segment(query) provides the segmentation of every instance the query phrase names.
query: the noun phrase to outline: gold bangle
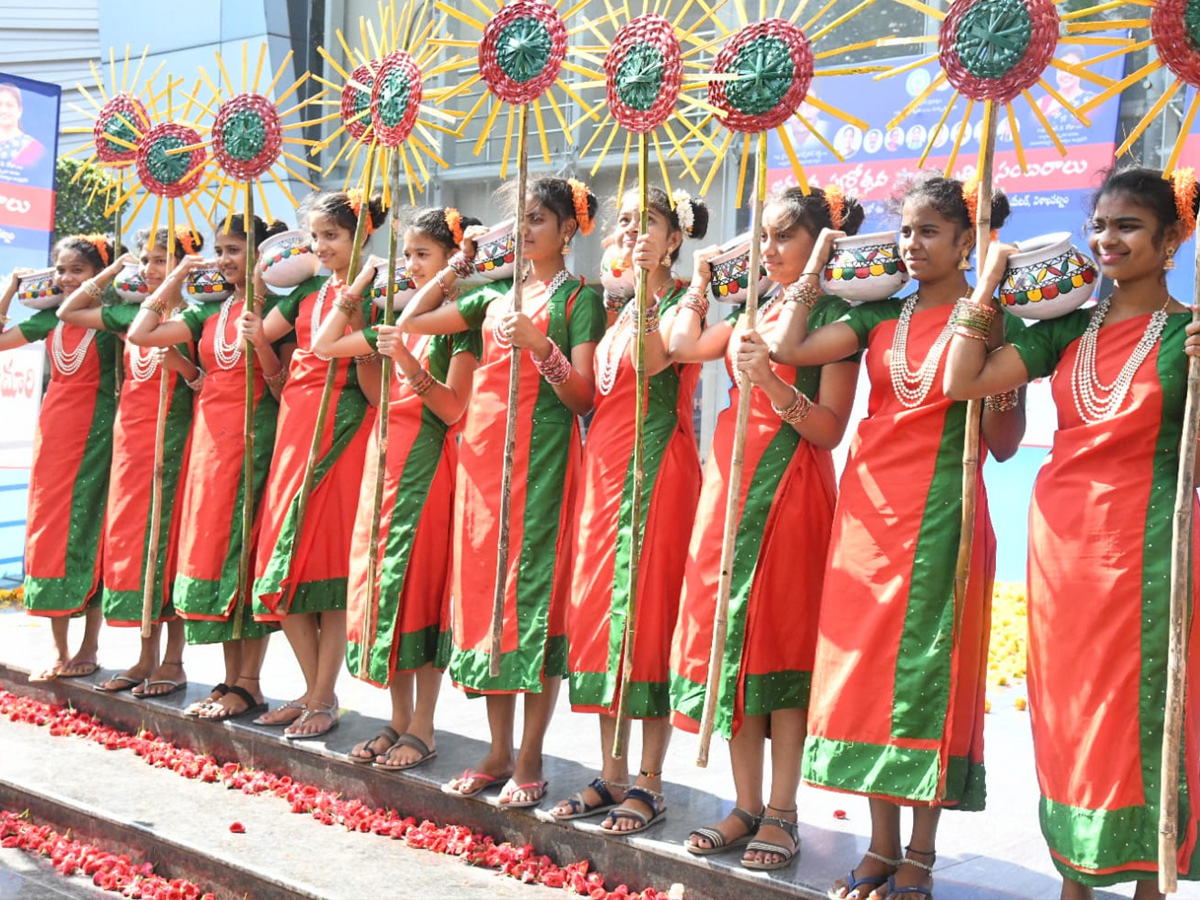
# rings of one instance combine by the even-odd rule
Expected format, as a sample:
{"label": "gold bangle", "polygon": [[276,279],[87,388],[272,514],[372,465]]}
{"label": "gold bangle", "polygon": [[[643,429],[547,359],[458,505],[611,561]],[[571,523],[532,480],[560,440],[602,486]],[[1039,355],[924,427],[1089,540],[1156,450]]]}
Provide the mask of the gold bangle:
{"label": "gold bangle", "polygon": [[284,385],[287,379],[287,369],[282,366],[277,372],[269,376],[264,375],[264,381],[268,387],[280,388]]}

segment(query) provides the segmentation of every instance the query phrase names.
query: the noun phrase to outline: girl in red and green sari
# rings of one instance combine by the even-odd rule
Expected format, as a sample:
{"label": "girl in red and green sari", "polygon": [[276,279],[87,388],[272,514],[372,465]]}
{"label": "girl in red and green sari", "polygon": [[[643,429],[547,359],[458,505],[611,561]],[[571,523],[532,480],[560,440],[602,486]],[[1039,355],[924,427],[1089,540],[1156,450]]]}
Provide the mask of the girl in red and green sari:
{"label": "girl in red and green sari", "polygon": [[[810,366],[865,351],[871,389],[867,417],[860,421],[841,480],[819,615],[803,776],[811,785],[868,797],[872,822],[870,846],[859,864],[831,888],[830,897],[864,898],[872,892],[898,900],[931,897],[938,819],[942,809],[979,810],[984,806],[983,725],[988,638],[995,549],[981,471],[977,474],[977,501],[970,575],[961,604],[955,604],[954,580],[962,517],[962,467],[967,405],[943,394],[941,378],[957,300],[970,290],[966,277],[976,228],[961,182],[923,175],[903,196],[898,250],[918,289],[909,296],[855,305],[837,321],[810,329],[808,308],[791,303],[779,341],[771,342],[775,359]],[[1004,460],[1015,452],[1024,428],[1022,403],[983,411],[981,450]],[[815,289],[839,232],[822,232],[801,281]],[[990,216],[994,226],[1001,227],[1008,213],[1007,201],[998,193]],[[901,807],[913,808],[913,830],[906,846],[901,839]],[[1007,316],[1007,327],[1019,329],[1019,320]]]}
{"label": "girl in red and green sari", "polygon": [[[580,461],[580,417],[593,407],[593,352],[606,327],[601,293],[569,275],[563,260],[577,231],[588,233],[597,208],[596,198],[581,183],[547,176],[532,182],[522,202],[526,209],[524,243],[528,272],[518,274],[522,313],[509,312],[511,284],[506,280],[480,287],[451,302],[459,274],[472,269],[479,229],[466,231],[462,254],[418,294],[402,316],[402,329],[419,334],[452,334],[482,328],[483,356],[475,377],[460,450],[455,499],[451,680],[469,693],[486,695],[492,748],[479,765],[446,784],[445,791],[469,797],[496,783],[504,783],[498,802],[505,807],[537,806],[544,794],[542,746],[567,660],[565,620],[570,582],[574,485]],[[511,353],[529,354],[521,362],[511,497],[508,565],[504,598],[499,677],[490,675],[491,618],[495,589]],[[525,720],[520,750],[513,752],[517,695],[525,697]]]}
{"label": "girl in red and green sari", "polygon": [[[99,628],[102,620],[99,599],[102,582],[102,528],[111,460],[112,426],[116,408],[118,341],[110,332],[60,323],[53,308],[41,310],[18,324],[7,328],[9,309],[23,271],[14,272],[0,300],[0,352],[48,338],[51,375],[39,415],[29,487],[25,562],[24,605],[30,614],[50,617],[56,661],[31,681],[83,677],[96,672]],[[55,285],[67,296],[93,280],[114,260],[115,249],[105,236],[74,236],[62,238],[54,248]],[[79,650],[72,656],[67,642],[70,617],[82,614],[86,622]]]}
{"label": "girl in red and green sari", "polygon": [[[1052,446],[1035,482],[1029,519],[1028,594],[1029,628],[1028,687],[1042,830],[1053,861],[1063,877],[1062,900],[1091,900],[1094,888],[1135,880],[1137,900],[1158,900],[1159,830],[1171,581],[1170,550],[1187,387],[1188,353],[1200,356],[1200,330],[1191,325],[1191,310],[1170,296],[1164,271],[1196,222],[1195,180],[1179,179],[1177,192],[1156,170],[1132,167],[1111,172],[1093,198],[1088,244],[1113,292],[1094,306],[1035,323],[989,354],[984,347],[1001,344],[994,297],[1016,246],[995,244],[951,342],[945,381],[948,392],[959,399],[1001,396],[1036,378],[1049,378],[1059,419]],[[1175,860],[1180,878],[1200,880],[1200,745],[1197,740],[1200,692],[1186,691],[1178,774],[1178,843]],[[1200,575],[1200,535],[1192,530],[1184,664],[1189,688],[1200,678],[1200,624],[1194,591]]]}
{"label": "girl in red and green sari", "polygon": [[[388,416],[387,453],[378,533],[372,534],[379,448],[379,430],[373,431],[366,455],[350,557],[347,662],[352,676],[389,689],[392,709],[390,724],[350,749],[349,760],[395,771],[409,769],[435,756],[434,713],[448,653],[449,592],[454,476],[458,455],[454,425],[465,411],[481,349],[478,330],[451,335],[404,335],[397,326],[360,327],[347,335],[348,324],[361,321],[356,308],[338,304],[326,319],[316,340],[316,350],[339,359],[378,352],[394,361]],[[464,227],[480,224],[451,209],[434,208],[419,212],[403,232],[403,277],[407,287],[423,288],[441,272],[462,241]],[[376,265],[367,265],[350,291],[363,294],[376,276]],[[368,588],[368,562],[372,541],[378,550],[374,587]]]}
{"label": "girl in red and green sari", "polygon": [[[246,397],[245,346],[238,328],[246,312],[246,237],[244,216],[236,213],[217,225],[214,241],[217,269],[233,290],[225,300],[188,306],[178,317],[164,318],[162,307],[144,307],[126,336],[136,346],[165,348],[194,341],[205,377],[196,400],[189,465],[182,489],[182,520],[173,595],[189,644],[222,643],[226,670],[223,681],[184,712],[193,717],[223,719],[263,710],[259,678],[272,626],[252,619],[251,572],[244,573],[245,582],[237,584],[242,548],[242,499],[245,488],[243,459]],[[253,489],[257,522],[261,517],[260,499],[272,453],[283,368],[274,346],[262,341],[255,349]],[[170,305],[180,304],[184,278],[197,267],[210,262],[190,255],[167,278],[160,296]],[[280,221],[271,226],[253,217],[255,245],[287,227]],[[256,272],[255,292],[269,310],[275,302]]]}
{"label": "girl in red and green sari", "polygon": [[[113,452],[104,530],[104,588],[102,598],[104,618],[111,626],[136,627],[142,623],[145,583],[150,579],[152,635],[142,640],[141,655],[133,666],[97,685],[103,691],[128,691],[140,698],[165,696],[183,690],[187,682],[183,667],[184,628],[173,607],[172,587],[181,519],[176,497],[186,470],[194,393],[203,381],[190,344],[146,352],[125,340],[125,377],[114,423]],[[136,235],[141,275],[152,294],[146,305],[161,302],[156,293],[185,254],[199,252],[203,239],[181,228],[173,237],[165,228],[153,234],[147,229]],[[133,302],[101,307],[98,292],[79,289],[58,308],[58,317],[67,324],[110,331],[124,337],[140,310]],[[163,447],[162,501],[158,513],[158,546],[154,572],[146,573],[151,530],[153,485],[161,385],[166,380],[167,402]],[[102,285],[109,283],[133,257],[118,259],[95,279]],[[162,624],[167,632],[166,648],[160,657]]]}

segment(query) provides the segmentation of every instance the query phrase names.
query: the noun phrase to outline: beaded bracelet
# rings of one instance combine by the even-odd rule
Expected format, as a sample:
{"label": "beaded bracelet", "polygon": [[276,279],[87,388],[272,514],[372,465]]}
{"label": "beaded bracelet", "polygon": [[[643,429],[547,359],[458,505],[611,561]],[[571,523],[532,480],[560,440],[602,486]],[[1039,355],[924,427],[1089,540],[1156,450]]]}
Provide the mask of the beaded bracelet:
{"label": "beaded bracelet", "polygon": [[985,398],[984,403],[985,410],[998,413],[1003,413],[1016,409],[1019,404],[1019,394],[1017,388],[1013,390],[989,396]]}
{"label": "beaded bracelet", "polygon": [[207,374],[204,369],[197,367],[197,375],[191,380],[185,379],[185,384],[194,392],[200,392]]}
{"label": "beaded bracelet", "polygon": [[535,366],[541,376],[551,385],[560,385],[569,380],[572,370],[571,363],[554,342],[550,341],[552,350],[545,360],[539,360],[533,352],[529,351]]}
{"label": "beaded bracelet", "polygon": [[435,380],[427,368],[422,367],[419,371],[416,376],[411,377],[404,375],[405,380],[411,389],[416,395],[420,396],[426,393],[433,387]]}
{"label": "beaded bracelet", "polygon": [[94,279],[90,278],[81,283],[81,287],[87,295],[93,299],[101,299],[103,290]]}
{"label": "beaded bracelet", "polygon": [[164,297],[156,295],[149,298],[141,303],[141,309],[150,311],[155,313],[161,318],[166,318],[167,314],[167,302]]}
{"label": "beaded bracelet", "polygon": [[287,380],[287,369],[281,366],[279,370],[271,376],[264,375],[264,382],[270,388],[281,389]]}
{"label": "beaded bracelet", "polygon": [[457,285],[452,286],[447,286],[444,275],[444,271],[439,271],[435,276],[435,280],[442,293],[444,302],[449,302],[455,300],[458,294]]}
{"label": "beaded bracelet", "polygon": [[798,281],[789,286],[782,298],[784,303],[796,303],[805,307],[810,311],[814,309],[821,296],[820,292],[810,284],[802,283]]}
{"label": "beaded bracelet", "polygon": [[656,304],[646,311],[646,319],[645,323],[644,334],[650,334],[658,331],[660,326],[660,313],[658,305]]}
{"label": "beaded bracelet", "polygon": [[964,297],[957,304],[955,314],[956,333],[966,336],[976,336],[986,339],[990,332],[997,310],[993,307],[976,303]]}
{"label": "beaded bracelet", "polygon": [[681,308],[689,309],[695,312],[701,320],[707,319],[710,303],[703,291],[693,288],[689,288],[684,297],[680,303]]}
{"label": "beaded bracelet", "polygon": [[986,342],[989,336],[987,332],[981,332],[967,326],[961,325],[957,325],[954,330],[954,335]]}
{"label": "beaded bracelet", "polygon": [[458,251],[450,257],[448,262],[449,266],[459,278],[467,278],[476,272],[476,266],[474,258],[469,258],[462,251]]}
{"label": "beaded bracelet", "polygon": [[796,390],[796,397],[788,407],[782,409],[772,403],[772,409],[784,423],[794,426],[805,420],[811,412],[812,402],[803,392]]}

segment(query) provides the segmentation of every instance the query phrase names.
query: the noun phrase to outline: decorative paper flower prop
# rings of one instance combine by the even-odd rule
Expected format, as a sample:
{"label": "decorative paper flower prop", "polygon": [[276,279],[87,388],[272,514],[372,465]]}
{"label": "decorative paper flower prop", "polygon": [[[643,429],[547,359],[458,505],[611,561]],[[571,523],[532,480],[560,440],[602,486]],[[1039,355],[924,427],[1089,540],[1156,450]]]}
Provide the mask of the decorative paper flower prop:
{"label": "decorative paper flower prop", "polygon": [[[1176,168],[1200,106],[1200,0],[1139,0],[1138,5],[1153,7],[1149,16],[1104,23],[1107,27],[1150,28],[1151,42],[1157,50],[1157,57],[1119,81],[1113,83],[1081,107],[1081,111],[1089,111],[1122,92],[1125,88],[1146,78],[1165,66],[1174,77],[1116,151],[1118,156],[1125,154],[1153,121],[1160,117],[1169,101],[1185,85],[1197,89],[1185,113],[1173,148],[1164,167],[1164,173],[1170,175]],[[1142,48],[1145,43],[1129,43],[1120,49],[1080,63],[1081,68]]]}
{"label": "decorative paper flower prop", "polygon": [[[789,130],[784,125],[794,117],[841,160],[841,156],[799,110],[804,102],[865,130],[869,124],[808,94],[814,77],[846,73],[845,69],[816,70],[816,57],[806,30],[813,28],[828,5],[802,26],[796,25],[805,5],[800,3],[789,19],[768,18],[765,3],[760,5],[759,16],[751,21],[742,5],[738,5],[740,28],[727,37],[713,64],[707,98],[722,114],[727,133],[716,153],[716,161],[705,179],[701,193],[708,190],[737,135],[762,135],[775,130],[801,187],[807,191],[807,179],[797,157]],[[741,147],[738,189],[740,203],[754,141],[746,139]],[[813,33],[812,41],[823,37],[868,6],[862,3],[855,10]],[[824,57],[843,52],[845,47],[821,53]],[[858,67],[853,71],[871,71],[878,67]]]}
{"label": "decorative paper flower prop", "polygon": [[437,42],[443,46],[477,49],[477,71],[444,95],[444,101],[466,92],[482,81],[486,89],[467,112],[457,132],[459,137],[485,106],[489,107],[474,147],[475,156],[481,152],[503,107],[508,109],[501,177],[506,177],[514,134],[518,129],[515,112],[518,106],[528,105],[535,122],[544,161],[550,163],[549,141],[546,134],[543,104],[553,112],[568,142],[572,140],[571,128],[554,93],[556,89],[583,109],[587,105],[562,77],[564,70],[596,79],[602,74],[571,61],[567,26],[558,9],[560,3],[551,4],[542,0],[513,0],[507,3],[494,2],[494,11],[482,0],[474,4],[489,15],[487,21],[483,22],[438,0],[437,9],[480,34],[479,41],[445,39]]}
{"label": "decorative paper flower prop", "polygon": [[[337,108],[343,125],[313,150],[324,148],[344,134],[350,137],[325,171],[326,175],[349,153],[349,172],[345,186],[356,183],[369,194],[375,174],[402,167],[412,204],[430,178],[431,162],[446,167],[438,151],[438,139],[434,132],[455,133],[446,123],[453,124],[458,114],[440,108],[449,89],[433,86],[432,79],[461,65],[457,57],[449,62],[438,60],[443,51],[441,35],[446,19],[425,18],[429,5],[412,0],[401,6],[381,6],[380,35],[376,37],[374,25],[361,20],[362,49],[352,49],[339,31],[338,40],[352,69],[349,73],[322,47],[318,51],[343,79],[341,86],[320,77],[320,81],[338,93]],[[384,205],[392,205],[391,186],[384,178]],[[361,177],[355,175],[360,154],[365,162]]]}

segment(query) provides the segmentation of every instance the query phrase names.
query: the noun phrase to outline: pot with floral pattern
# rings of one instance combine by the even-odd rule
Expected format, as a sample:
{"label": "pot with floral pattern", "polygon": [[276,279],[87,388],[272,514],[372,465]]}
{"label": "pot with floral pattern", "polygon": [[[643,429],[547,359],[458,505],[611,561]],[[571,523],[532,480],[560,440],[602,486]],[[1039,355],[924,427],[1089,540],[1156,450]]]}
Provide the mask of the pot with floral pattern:
{"label": "pot with floral pattern", "polygon": [[[720,302],[740,304],[745,302],[748,294],[749,276],[750,233],[744,233],[720,245],[718,254],[709,260],[711,272],[710,291],[713,298]],[[760,265],[758,288],[761,298],[771,285],[764,269]]]}
{"label": "pot with floral pattern", "polygon": [[54,267],[29,272],[18,279],[16,298],[26,307],[37,310],[54,308],[61,304],[64,298],[62,291],[57,285],[55,279],[56,271]]}
{"label": "pot with floral pattern", "polygon": [[1098,268],[1094,261],[1071,244],[1070,232],[1057,232],[1018,242],[1018,252],[1010,257],[999,291],[1000,304],[1003,309],[1024,318],[1035,319],[1057,318],[1079,307],[1091,297],[1098,275]]}
{"label": "pot with floral pattern", "polygon": [[128,262],[113,280],[113,290],[124,303],[140,303],[149,297],[150,289],[140,273],[139,265],[135,262]]}
{"label": "pot with floral pattern", "polygon": [[310,233],[302,230],[289,230],[270,237],[261,244],[258,251],[258,265],[264,281],[270,289],[286,294],[306,280],[316,275],[320,268],[320,263],[312,249]]}
{"label": "pot with floral pattern", "polygon": [[832,254],[823,271],[822,286],[825,292],[854,303],[882,300],[894,296],[911,278],[900,256],[894,232],[877,232],[844,237],[835,241]]}

